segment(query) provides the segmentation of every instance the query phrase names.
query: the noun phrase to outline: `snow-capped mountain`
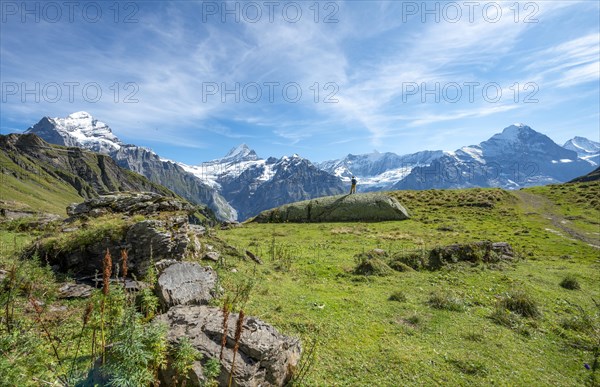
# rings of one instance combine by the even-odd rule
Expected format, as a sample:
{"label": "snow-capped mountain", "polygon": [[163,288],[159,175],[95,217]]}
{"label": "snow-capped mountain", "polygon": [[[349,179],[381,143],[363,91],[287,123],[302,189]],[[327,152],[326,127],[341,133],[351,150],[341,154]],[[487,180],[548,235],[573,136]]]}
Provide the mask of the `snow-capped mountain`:
{"label": "snow-capped mountain", "polygon": [[183,168],[214,187],[221,193],[238,212],[239,219],[243,220],[256,215],[262,211],[268,209],[292,202],[323,196],[341,194],[347,190],[346,186],[338,177],[319,169],[308,160],[297,155],[285,156],[279,159],[272,157],[262,160],[247,145],[243,144],[231,150],[224,158],[202,163],[197,166],[182,165]]}
{"label": "snow-capped mountain", "polygon": [[[195,166],[178,163],[182,168],[198,177],[208,184],[218,189],[221,189],[220,181],[226,178],[234,178],[249,168],[265,164],[265,160],[260,159],[254,150],[250,149],[245,143],[231,149],[225,157],[205,162]],[[264,179],[270,178],[270,175],[265,175]]]}
{"label": "snow-capped mountain", "polygon": [[54,144],[79,147],[111,156],[119,166],[133,171],[145,176],[151,181],[163,185],[193,203],[207,205],[221,220],[233,220],[237,219],[237,213],[217,191],[192,174],[188,173],[178,165],[169,161],[161,160],[157,154],[146,148],[124,143],[115,136],[108,125],[93,118],[88,112],[76,112],[65,118],[54,118],[44,117],[36,124],[28,129],[25,133],[34,133],[46,141]]}
{"label": "snow-capped mountain", "polygon": [[358,191],[366,191],[383,190],[387,189],[408,175],[414,167],[428,165],[435,159],[441,157],[444,153],[441,151],[424,151],[401,156],[391,152],[381,153],[376,151],[372,153],[359,155],[348,154],[344,159],[327,161],[317,164],[319,168],[340,177],[344,181],[349,182],[352,176],[356,176],[359,182]]}
{"label": "snow-capped mountain", "polygon": [[466,146],[445,155],[435,160],[428,166],[414,168],[408,176],[393,186],[394,189],[460,188],[469,187],[500,187],[510,189],[516,189],[522,187],[565,182],[589,172],[594,168],[591,164],[579,158],[576,152],[564,148],[555,143],[548,137],[523,124],[516,124],[508,127],[488,140],[476,145]]}
{"label": "snow-capped mountain", "polygon": [[32,127],[28,129],[28,132],[36,134],[47,141],[58,145],[82,147],[96,152],[106,154],[118,150],[123,144],[112,132],[110,128],[104,123],[95,119],[87,112],[80,111],[72,114],[65,118],[53,118],[45,117]]}
{"label": "snow-capped mountain", "polygon": [[567,141],[563,146],[565,148],[577,152],[578,156],[583,159],[589,162],[593,165],[600,165],[600,142],[596,142],[583,137],[575,137]]}

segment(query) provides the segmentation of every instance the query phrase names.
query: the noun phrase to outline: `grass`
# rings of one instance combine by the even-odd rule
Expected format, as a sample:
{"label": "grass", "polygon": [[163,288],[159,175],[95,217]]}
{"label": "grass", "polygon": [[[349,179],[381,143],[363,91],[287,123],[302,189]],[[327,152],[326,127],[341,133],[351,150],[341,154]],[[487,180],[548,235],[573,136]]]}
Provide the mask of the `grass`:
{"label": "grass", "polygon": [[[598,315],[593,299],[600,300],[598,251],[587,243],[546,231],[551,225],[544,213],[535,213],[513,193],[495,189],[473,189],[451,191],[433,190],[420,192],[404,191],[392,193],[410,209],[413,219],[400,222],[315,224],[248,224],[227,230],[211,230],[220,242],[206,241],[222,250],[223,264],[218,266],[221,284],[227,292],[252,279],[253,286],[243,311],[273,325],[283,333],[302,338],[303,343],[316,343],[315,359],[301,384],[310,386],[333,385],[517,385],[582,385],[599,382],[583,364],[592,364]],[[510,242],[521,260],[490,271],[485,265],[470,262],[444,265],[437,270],[412,270],[424,254],[440,246],[486,240]],[[528,191],[555,204],[549,208],[559,216],[571,216],[563,207],[574,190],[585,196],[594,186],[569,185],[567,190],[544,187]],[[14,251],[31,239],[30,235],[2,230],[0,237],[6,247],[0,261],[0,269],[9,268]],[[356,268],[376,259],[388,266],[384,276],[355,274]],[[557,286],[568,274],[576,277],[583,291],[571,292]],[[588,204],[570,204],[572,212],[598,218],[599,212]],[[83,303],[49,301],[53,306],[67,305],[74,317],[80,319]],[[233,246],[240,252],[247,250],[263,259],[261,266],[225,246]],[[372,249],[383,249],[386,255],[368,256]],[[584,233],[588,226],[573,222],[572,227]],[[397,272],[394,262],[401,263],[410,269]],[[58,244],[76,243],[59,239]]]}
{"label": "grass", "polygon": [[567,275],[560,283],[560,286],[566,289],[571,290],[577,290],[581,289],[581,284],[580,286],[579,282],[575,276],[571,275]]}
{"label": "grass", "polygon": [[[304,381],[308,385],[375,385],[498,384],[507,385],[540,384],[568,386],[589,383],[590,372],[582,367],[594,358],[589,350],[572,346],[573,335],[584,341],[588,333],[573,330],[568,338],[554,329],[562,323],[572,303],[589,311],[594,309],[592,298],[599,299],[600,292],[593,284],[600,280],[597,250],[585,243],[547,232],[549,221],[541,214],[534,214],[512,193],[495,189],[475,189],[450,191],[434,190],[418,192],[400,191],[392,193],[410,209],[413,219],[401,222],[314,224],[246,224],[242,227],[218,232],[219,238],[240,249],[248,249],[263,257],[264,265],[260,266],[231,257],[225,257],[225,267],[219,269],[224,286],[230,286],[250,274],[257,281],[246,308],[247,312],[273,324],[285,333],[318,342],[317,359]],[[439,246],[485,240],[509,242],[522,260],[495,270],[488,270],[482,265],[447,265],[436,271],[421,270],[423,255]],[[364,253],[377,248],[385,250],[389,258],[378,258],[394,269],[395,261],[410,269],[383,276],[358,276],[353,272],[360,263],[374,260]],[[295,246],[287,272],[277,271],[268,253],[273,246],[291,245]],[[565,277],[565,271],[576,275],[586,292],[566,292],[556,285]],[[512,295],[510,305],[517,313],[498,306],[498,299]],[[498,317],[508,321],[503,326],[489,317],[498,311],[504,312]],[[526,294],[512,293],[526,283]],[[229,272],[235,266],[238,273]]]}

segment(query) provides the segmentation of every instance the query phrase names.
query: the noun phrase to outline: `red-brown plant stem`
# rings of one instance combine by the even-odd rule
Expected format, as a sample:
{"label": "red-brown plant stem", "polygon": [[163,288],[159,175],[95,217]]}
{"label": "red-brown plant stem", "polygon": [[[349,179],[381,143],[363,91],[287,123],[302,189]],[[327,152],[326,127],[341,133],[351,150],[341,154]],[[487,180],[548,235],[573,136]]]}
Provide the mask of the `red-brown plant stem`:
{"label": "red-brown plant stem", "polygon": [[222,328],[222,333],[220,353],[219,360],[223,360],[223,352],[226,345],[227,339],[228,318],[229,316],[229,299],[227,296],[224,301],[223,307],[222,310],[223,315]]}
{"label": "red-brown plant stem", "polygon": [[102,349],[101,347],[102,355],[102,364],[105,365],[105,351],[106,345],[105,338],[104,321],[105,307],[106,299],[109,293],[110,278],[112,271],[112,261],[110,252],[107,247],[103,262],[103,295],[101,303],[101,339]]}
{"label": "red-brown plant stem", "polygon": [[37,301],[32,297],[30,297],[29,300],[34,309],[36,313],[36,317],[35,318],[38,323],[42,329],[53,350],[55,356],[59,364],[62,364],[62,360],[59,355],[58,350],[46,325],[41,318],[42,310]]}
{"label": "red-brown plant stem", "polygon": [[93,310],[93,303],[89,302],[86,307],[83,317],[83,323],[76,349],[75,355],[71,366],[71,375],[73,371],[75,366],[75,362],[77,358],[80,348],[80,346],[85,328],[86,327],[88,322],[89,322],[90,317]]}
{"label": "red-brown plant stem", "polygon": [[244,314],[243,310],[240,310],[236,326],[235,337],[235,342],[233,350],[233,356],[228,386],[231,387],[232,383],[233,376],[236,357],[239,347],[239,343],[241,336],[243,325]]}
{"label": "red-brown plant stem", "polygon": [[121,252],[122,265],[122,269],[123,285],[125,291],[126,289],[126,277],[128,273],[128,254],[126,250],[127,249],[122,249]]}

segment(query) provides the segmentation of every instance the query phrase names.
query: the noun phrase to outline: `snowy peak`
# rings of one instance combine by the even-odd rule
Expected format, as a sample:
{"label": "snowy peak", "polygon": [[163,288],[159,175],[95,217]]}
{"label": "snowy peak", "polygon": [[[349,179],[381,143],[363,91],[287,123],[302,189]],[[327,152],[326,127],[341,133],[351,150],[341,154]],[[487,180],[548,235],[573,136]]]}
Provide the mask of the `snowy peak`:
{"label": "snowy peak", "polygon": [[571,139],[564,144],[563,147],[570,150],[577,152],[580,157],[582,157],[600,153],[600,143],[590,140],[586,138],[577,136]]}
{"label": "snowy peak", "polygon": [[[500,133],[493,135],[490,139],[479,144],[481,151],[481,157],[488,160],[495,159],[510,159],[527,157],[531,158],[538,157],[548,158],[556,160],[564,159],[577,160],[577,154],[558,145],[547,136],[534,130],[529,126],[522,124],[508,126]],[[475,148],[474,146],[468,148]]]}
{"label": "snowy peak", "polygon": [[530,127],[526,125],[521,123],[517,123],[503,129],[502,133],[495,134],[490,140],[502,141],[511,142],[517,142],[522,141],[536,135],[542,135],[535,131]]}
{"label": "snowy peak", "polygon": [[248,161],[254,161],[259,160],[259,158],[254,150],[250,149],[246,144],[241,144],[236,147],[232,148],[223,158],[215,160],[212,162],[225,163],[234,163]]}
{"label": "snowy peak", "polygon": [[105,153],[110,153],[120,149],[124,144],[115,136],[109,126],[103,122],[99,121],[87,112],[80,111],[71,114],[64,118],[57,117],[53,118],[45,117],[32,127],[27,130],[27,133],[32,133],[37,134],[44,138],[50,137],[54,139],[53,143],[58,143],[62,145],[83,147],[96,152]]}

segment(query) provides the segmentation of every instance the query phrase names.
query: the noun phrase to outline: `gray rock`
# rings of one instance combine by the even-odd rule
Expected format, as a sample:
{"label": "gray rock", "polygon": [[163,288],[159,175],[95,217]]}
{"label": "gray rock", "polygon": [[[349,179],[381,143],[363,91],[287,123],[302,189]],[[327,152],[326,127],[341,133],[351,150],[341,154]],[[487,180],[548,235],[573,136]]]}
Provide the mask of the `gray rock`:
{"label": "gray rock", "polygon": [[164,306],[168,307],[176,305],[207,304],[218,293],[217,286],[217,274],[211,267],[203,267],[196,263],[190,262],[178,262],[167,267],[159,276],[156,288],[158,296]]}
{"label": "gray rock", "polygon": [[158,271],[160,273],[166,269],[168,267],[178,262],[177,260],[171,259],[165,259],[155,262],[155,267]]}
{"label": "gray rock", "polygon": [[387,221],[408,219],[409,215],[407,211],[398,200],[383,193],[368,193],[364,194],[342,195],[324,197],[290,204],[260,213],[253,221],[262,223],[295,222],[341,222],[364,221]]}
{"label": "gray rock", "polygon": [[220,257],[220,253],[216,251],[210,251],[206,253],[205,253],[202,259],[206,260],[210,260],[216,262],[218,262]]}
{"label": "gray rock", "polygon": [[129,263],[132,270],[137,273],[145,273],[152,263],[162,259],[173,259],[180,260],[187,252],[190,245],[190,240],[186,232],[187,219],[183,218],[173,217],[169,222],[156,220],[147,220],[135,224],[128,229],[126,237],[127,245],[131,246],[129,256]]}
{"label": "gray rock", "polygon": [[94,289],[93,287],[85,284],[65,283],[59,288],[59,298],[65,298],[69,299],[74,298],[89,298],[91,295]]}
{"label": "gray rock", "polygon": [[[233,374],[233,386],[283,386],[290,380],[298,364],[302,352],[300,340],[285,336],[268,324],[254,317],[245,317]],[[168,339],[172,343],[176,343],[179,338],[185,336],[189,337],[193,346],[204,355],[203,361],[213,358],[218,360],[221,349],[223,313],[219,308],[204,306],[177,306],[172,308],[165,314],[158,316],[156,320],[166,323],[169,327]],[[218,378],[220,385],[227,385],[232,364],[235,330],[238,318],[238,314],[229,314],[228,321],[227,338],[221,362],[221,372]],[[197,375],[198,380],[202,379],[202,375]]]}

